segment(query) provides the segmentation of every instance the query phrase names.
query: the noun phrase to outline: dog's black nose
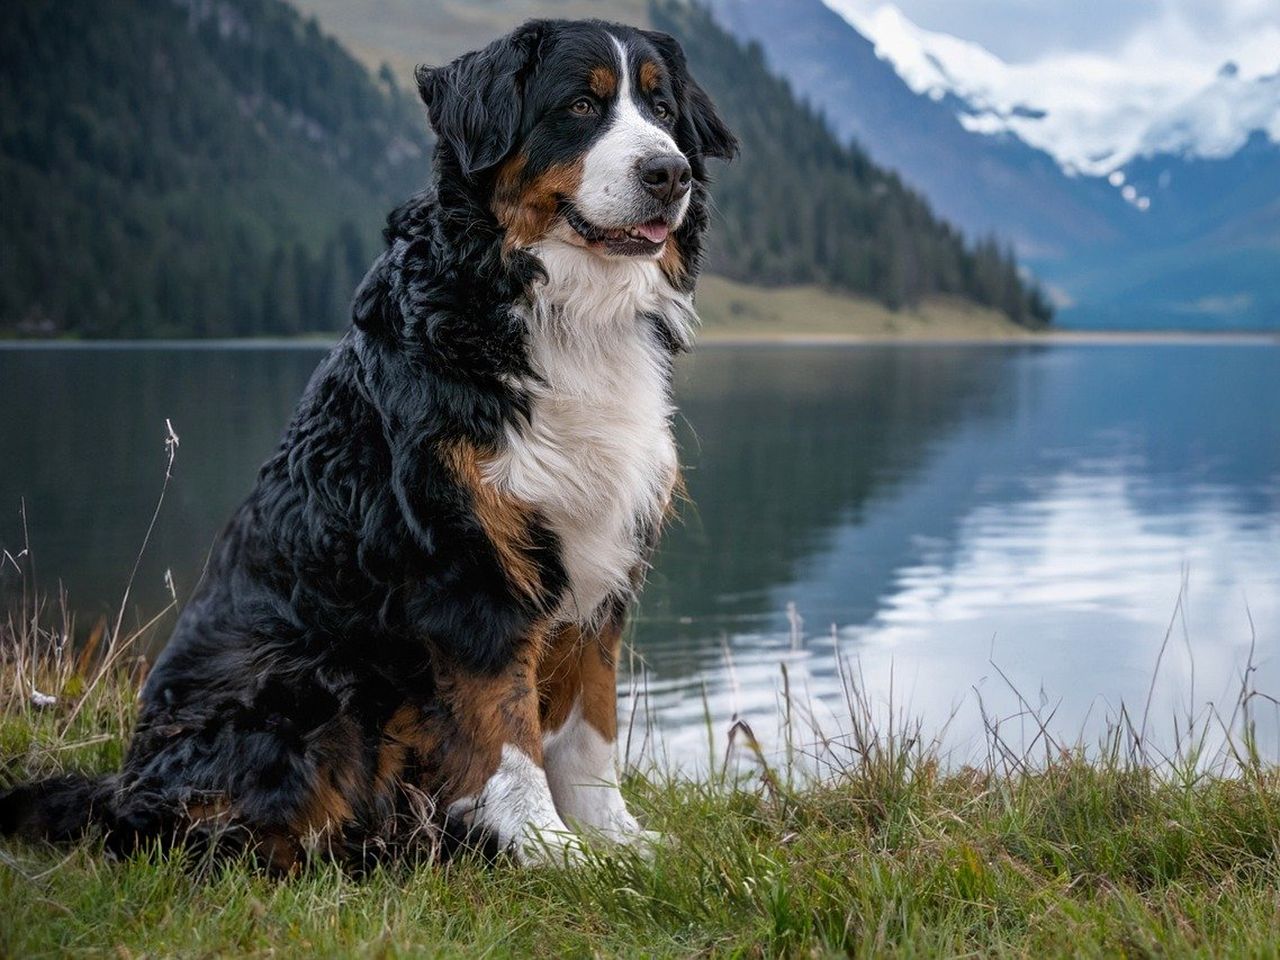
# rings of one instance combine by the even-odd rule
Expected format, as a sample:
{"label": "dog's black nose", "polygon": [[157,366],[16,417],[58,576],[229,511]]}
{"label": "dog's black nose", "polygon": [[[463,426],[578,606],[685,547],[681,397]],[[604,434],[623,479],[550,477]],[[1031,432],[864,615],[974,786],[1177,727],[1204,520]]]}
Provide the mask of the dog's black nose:
{"label": "dog's black nose", "polygon": [[692,176],[690,165],[682,154],[667,154],[649,158],[641,162],[639,168],[639,177],[646,190],[657,199],[666,204],[674,203],[683,197],[689,190]]}

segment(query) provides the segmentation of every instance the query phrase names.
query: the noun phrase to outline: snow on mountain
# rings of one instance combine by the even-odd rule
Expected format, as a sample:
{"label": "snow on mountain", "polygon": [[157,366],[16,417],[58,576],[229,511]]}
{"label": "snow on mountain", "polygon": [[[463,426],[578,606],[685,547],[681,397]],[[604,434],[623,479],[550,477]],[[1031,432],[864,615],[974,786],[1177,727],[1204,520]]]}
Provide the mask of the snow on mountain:
{"label": "snow on mountain", "polygon": [[953,99],[960,123],[971,132],[992,135],[1011,134],[1053,156],[1067,173],[1109,177],[1129,202],[1144,210],[1150,201],[1124,185],[1123,167],[1135,158],[1167,153],[1190,157],[1219,158],[1230,156],[1259,131],[1280,144],[1280,70],[1280,48],[1266,44],[1247,52],[1245,68],[1231,61],[1215,73],[1202,65],[1157,57],[1110,58],[1091,53],[1060,53],[1027,63],[1008,63],[974,42],[919,27],[892,4],[872,0],[822,0],[830,8],[875,44],[876,55],[889,62],[909,87],[938,101]]}
{"label": "snow on mountain", "polygon": [[1145,156],[1167,153],[1213,158],[1228,157],[1240,150],[1254,131],[1264,132],[1273,143],[1280,143],[1280,72],[1250,80],[1243,77],[1235,63],[1227,63],[1220,71],[1214,81],[1172,109],[1154,118],[1145,132],[1138,155]]}

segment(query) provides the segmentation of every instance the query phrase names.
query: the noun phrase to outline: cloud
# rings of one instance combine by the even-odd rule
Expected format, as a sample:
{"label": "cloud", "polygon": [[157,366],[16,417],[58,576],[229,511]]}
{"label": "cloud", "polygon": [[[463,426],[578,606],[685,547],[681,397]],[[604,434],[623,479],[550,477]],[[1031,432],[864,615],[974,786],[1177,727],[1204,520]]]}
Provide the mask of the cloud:
{"label": "cloud", "polygon": [[[945,9],[932,0],[824,0],[876,43],[877,54],[891,61],[913,90],[936,96],[955,92],[976,110],[960,119],[970,131],[992,134],[1008,131],[1055,156],[1066,169],[1099,175],[1109,173],[1135,156],[1162,150],[1208,156],[1230,155],[1256,129],[1280,138],[1279,81],[1258,81],[1280,71],[1280,0],[1109,0],[1106,10],[1088,17],[1096,5],[1032,4],[1024,0],[984,0],[982,16],[977,15],[977,0],[949,0]],[[1008,38],[1028,48],[1043,46],[1034,57],[1018,59],[1009,55]],[[1237,66],[1225,79],[1217,75],[1228,60]],[[1144,210],[1147,201],[1135,195],[1126,198]]]}
{"label": "cloud", "polygon": [[[1078,0],[1074,2],[1038,2],[1034,0],[903,0],[898,5],[908,17],[923,27],[975,41],[1011,63],[1035,60],[1049,53],[1087,49],[1102,50],[1121,41],[1149,18],[1154,3],[1150,0]],[[866,2],[868,9],[877,6],[875,2]]]}
{"label": "cloud", "polygon": [[[1280,2],[1276,0],[902,0],[896,5],[919,26],[975,41],[1010,63],[1035,62],[1046,58],[1088,54],[1148,69],[1163,57],[1168,71],[1190,66],[1200,74],[1210,73],[1228,59],[1235,59],[1250,72],[1261,73],[1280,70]],[[880,5],[880,0],[852,0],[869,13]]]}

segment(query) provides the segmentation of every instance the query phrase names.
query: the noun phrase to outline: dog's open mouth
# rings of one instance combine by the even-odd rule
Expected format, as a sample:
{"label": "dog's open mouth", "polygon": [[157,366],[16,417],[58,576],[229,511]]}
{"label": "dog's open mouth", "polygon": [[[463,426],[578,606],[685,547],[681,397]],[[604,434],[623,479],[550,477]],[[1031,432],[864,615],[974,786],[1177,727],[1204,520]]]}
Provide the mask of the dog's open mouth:
{"label": "dog's open mouth", "polygon": [[568,202],[562,207],[565,220],[589,245],[600,248],[611,254],[623,256],[638,256],[653,255],[659,251],[671,232],[671,226],[664,220],[659,218],[623,227],[603,228],[589,222]]}

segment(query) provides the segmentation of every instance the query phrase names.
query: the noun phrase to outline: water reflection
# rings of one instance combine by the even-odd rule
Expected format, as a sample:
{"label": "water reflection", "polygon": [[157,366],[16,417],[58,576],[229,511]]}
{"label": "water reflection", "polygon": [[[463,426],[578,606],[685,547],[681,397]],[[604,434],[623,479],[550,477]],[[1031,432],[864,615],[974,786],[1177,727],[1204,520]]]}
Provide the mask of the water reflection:
{"label": "water reflection", "polygon": [[[726,365],[745,383],[803,381],[813,370],[825,403],[761,403],[741,418],[718,369],[707,387],[695,363],[687,408],[703,442],[690,481],[702,526],[675,532],[663,553],[635,640],[648,664],[649,703],[670,756],[695,763],[708,754],[707,710],[717,742],[734,714],[746,716],[760,734],[773,732],[784,662],[794,689],[838,715],[844,712],[835,652],[853,659],[872,699],[888,699],[937,728],[948,721],[948,745],[962,757],[982,748],[979,696],[992,716],[1012,716],[1021,704],[1011,685],[1038,706],[1042,697],[1062,734],[1096,733],[1122,702],[1143,709],[1160,646],[1174,622],[1150,709],[1165,728],[1175,707],[1231,702],[1252,640],[1258,643],[1256,682],[1264,689],[1280,690],[1274,654],[1280,617],[1280,352],[1273,348],[1170,348],[928,349],[849,353],[745,352]],[[723,565],[734,565],[732,593],[718,596],[704,586]],[[805,618],[804,639],[797,645],[784,611],[790,602]],[[713,555],[723,541],[751,550],[749,561]],[[704,390],[717,428],[698,421]]]}
{"label": "water reflection", "polygon": [[[179,347],[171,348],[0,349],[0,544],[15,553],[25,545],[19,506],[25,504],[28,532],[42,591],[52,594],[60,583],[71,597],[82,624],[117,609],[164,478],[166,419],[182,439],[165,504],[138,573],[127,622],[143,622],[165,603],[164,572],[171,569],[181,598],[191,593],[213,537],[251,487],[259,466],[273,448],[309,376],[322,355],[319,348],[233,349]],[[0,577],[0,590],[15,588],[11,569]]]}
{"label": "water reflection", "polygon": [[[1151,713],[1228,698],[1255,639],[1258,684],[1280,692],[1280,348],[1255,346],[708,348],[680,368],[681,439],[691,500],[662,545],[632,638],[646,669],[626,682],[646,686],[653,731],[637,722],[631,744],[695,767],[708,755],[707,712],[717,749],[735,713],[771,739],[784,662],[795,692],[819,711],[842,712],[836,652],[853,659],[873,701],[889,699],[937,726],[951,717],[947,743],[960,757],[977,748],[979,694],[996,717],[1017,712],[1012,684],[1070,734],[1097,723],[1122,700],[1141,707],[1166,630],[1174,623]],[[163,478],[166,418],[183,438],[172,486],[133,596],[130,617],[142,621],[163,604],[166,568],[184,597],[194,585],[210,542],[274,444],[320,352],[311,348],[0,350],[0,545],[15,551],[23,542],[18,503],[24,497],[38,573],[46,590],[61,577],[84,621],[114,609]],[[0,590],[17,588],[7,566]]]}

